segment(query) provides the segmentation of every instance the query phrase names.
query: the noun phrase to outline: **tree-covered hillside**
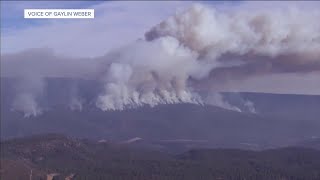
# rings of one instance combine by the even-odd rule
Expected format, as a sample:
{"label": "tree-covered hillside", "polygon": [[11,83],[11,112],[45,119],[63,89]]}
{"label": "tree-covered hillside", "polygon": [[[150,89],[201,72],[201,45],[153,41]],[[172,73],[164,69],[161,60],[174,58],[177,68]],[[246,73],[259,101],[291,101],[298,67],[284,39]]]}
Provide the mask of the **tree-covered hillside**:
{"label": "tree-covered hillside", "polygon": [[6,180],[20,179],[19,180],[29,179],[31,169],[33,170],[32,179],[45,179],[47,175],[57,173],[56,179],[63,179],[68,176],[74,176],[73,179],[86,180],[103,180],[107,179],[118,180],[200,180],[214,179],[281,180],[285,179],[296,180],[316,180],[320,179],[320,151],[314,149],[296,148],[287,148],[259,151],[250,151],[231,149],[204,149],[192,150],[179,154],[172,154],[134,147],[128,145],[106,142],[95,142],[88,140],[82,140],[69,138],[59,135],[50,135],[36,136],[25,138],[9,140],[1,143],[1,179]]}

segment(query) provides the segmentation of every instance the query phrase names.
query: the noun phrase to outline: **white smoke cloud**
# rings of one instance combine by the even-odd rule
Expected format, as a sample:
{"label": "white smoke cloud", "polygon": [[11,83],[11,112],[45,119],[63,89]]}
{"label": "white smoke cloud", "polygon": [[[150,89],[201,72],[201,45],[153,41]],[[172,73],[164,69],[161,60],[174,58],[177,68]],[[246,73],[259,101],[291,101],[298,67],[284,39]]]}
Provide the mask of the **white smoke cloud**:
{"label": "white smoke cloud", "polygon": [[97,106],[104,110],[113,109],[123,109],[128,106],[142,105],[147,104],[153,106],[162,103],[177,103],[182,102],[195,103],[199,102],[198,98],[194,96],[192,90],[187,88],[186,84],[188,77],[197,65],[196,62],[196,54],[184,47],[180,45],[176,39],[169,37],[165,37],[151,42],[145,41],[138,41],[116,52],[117,56],[108,67],[105,79],[105,93],[98,97]]}
{"label": "white smoke cloud", "polygon": [[256,109],[253,102],[248,100],[246,100],[244,104],[244,106],[248,108],[249,112],[253,113],[257,113]]}
{"label": "white smoke cloud", "polygon": [[225,100],[224,99],[222,94],[214,92],[215,93],[212,93],[208,94],[206,98],[205,99],[205,104],[213,105],[216,106],[221,107],[225,109],[231,110],[233,111],[242,112],[242,110],[238,107],[230,104]]}
{"label": "white smoke cloud", "polygon": [[34,95],[26,93],[21,93],[16,96],[12,105],[13,106],[12,110],[22,112],[24,115],[24,117],[28,117],[40,115],[42,112],[42,110],[35,99]]}
{"label": "white smoke cloud", "polygon": [[69,108],[73,111],[82,111],[83,107],[83,100],[80,98],[74,97],[74,95],[71,99],[69,106]]}
{"label": "white smoke cloud", "polygon": [[[82,70],[77,71],[77,65],[70,64],[70,68],[66,68],[67,74],[79,74],[98,79],[104,85],[104,90],[97,97],[96,106],[103,110],[122,110],[126,108],[147,105],[154,106],[158,104],[187,103],[193,103],[200,104],[207,103],[233,110],[240,111],[240,109],[225,102],[219,94],[208,97],[201,97],[198,93],[199,87],[209,87],[208,91],[215,88],[215,83],[227,79],[233,80],[266,74],[293,72],[297,73],[310,72],[320,72],[320,26],[318,22],[320,18],[320,11],[311,9],[307,12],[292,8],[282,9],[261,9],[254,11],[247,11],[243,9],[235,9],[231,11],[221,11],[198,4],[167,19],[152,28],[145,35],[145,39],[141,39],[121,48],[115,49],[104,56],[88,60],[91,68],[78,67]],[[244,102],[251,112],[255,112],[253,104],[249,102]],[[60,58],[54,57],[55,61]],[[50,74],[54,74],[53,69]]]}
{"label": "white smoke cloud", "polygon": [[[210,83],[210,78],[219,79],[219,76],[212,76],[211,73],[231,73],[231,79],[236,79],[246,73],[248,68],[255,68],[249,75],[254,75],[294,69],[294,71],[307,71],[320,70],[319,62],[320,50],[320,26],[317,22],[320,17],[319,11],[311,11],[307,13],[294,9],[287,9],[287,11],[267,11],[247,12],[243,11],[235,12],[221,12],[196,4],[186,11],[171,17],[157,25],[146,33],[146,40],[137,41],[129,46],[113,53],[117,55],[107,69],[106,92],[99,97],[98,105],[102,110],[115,109],[123,109],[127,106],[146,104],[153,105],[161,103],[177,103],[181,102],[202,103],[202,100],[193,98],[196,93],[190,85],[190,79],[207,84]],[[216,95],[207,102],[230,109],[239,110],[223,101],[220,96]],[[255,112],[252,103],[246,101],[245,106],[249,107],[250,111]],[[273,69],[273,65],[279,64],[280,70]]]}
{"label": "white smoke cloud", "polygon": [[45,84],[43,80],[41,78],[35,77],[28,73],[28,77],[26,73],[25,76],[22,78],[17,83],[15,95],[12,105],[12,110],[17,111],[24,113],[24,117],[36,116],[41,114],[43,110],[40,105],[37,98],[41,97],[44,89]]}
{"label": "white smoke cloud", "polygon": [[212,60],[226,53],[234,53],[241,55],[248,53],[270,56],[272,57],[283,54],[297,53],[308,57],[312,60],[318,57],[320,45],[319,43],[320,33],[320,26],[318,22],[320,15],[319,9],[307,12],[296,9],[288,9],[284,11],[270,9],[257,11],[238,11],[230,13],[218,12],[198,4],[193,6],[188,10],[183,13],[173,16],[156,26],[146,33],[147,39],[155,39],[164,36],[171,36],[177,38],[181,43],[194,50],[203,54]]}

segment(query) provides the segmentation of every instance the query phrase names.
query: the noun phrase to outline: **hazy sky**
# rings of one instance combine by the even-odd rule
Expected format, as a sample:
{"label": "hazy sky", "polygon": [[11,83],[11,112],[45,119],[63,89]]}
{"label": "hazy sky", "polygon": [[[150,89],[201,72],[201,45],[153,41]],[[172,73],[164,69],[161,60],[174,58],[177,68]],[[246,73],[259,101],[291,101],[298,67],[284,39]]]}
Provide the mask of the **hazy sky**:
{"label": "hazy sky", "polygon": [[[1,2],[1,18],[2,22],[1,31],[1,53],[15,52],[23,50],[27,48],[44,47],[52,48],[59,54],[82,57],[85,56],[95,56],[104,55],[109,50],[126,44],[132,41],[142,37],[146,30],[147,30],[167,17],[175,13],[177,9],[189,6],[192,2],[147,2],[143,1],[139,2],[123,1],[118,2],[96,1],[92,2],[80,1],[60,1],[38,2],[37,1],[25,2],[21,1],[17,2],[6,2]],[[71,8],[75,9],[80,8],[91,8],[95,9],[95,19],[72,19],[66,20],[58,19],[52,20],[48,19],[32,20],[23,18],[23,8]]]}
{"label": "hazy sky", "polygon": [[[95,57],[104,55],[109,51],[115,48],[118,48],[138,39],[144,37],[144,33],[157,24],[168,17],[190,6],[195,2],[190,1],[184,2],[174,2],[170,1],[158,2],[150,2],[142,1],[138,2],[130,1],[121,1],[117,2],[103,1],[102,2],[96,1],[91,2],[87,1],[58,1],[40,2],[34,1],[28,2],[20,1],[16,2],[8,1],[1,1],[1,55],[15,53],[32,48],[50,48],[58,55],[68,56],[76,58]],[[244,81],[221,85],[222,90],[226,89],[232,91],[254,91],[286,93],[320,94],[320,76],[318,71],[313,73],[297,74],[293,73],[273,75],[268,75],[261,77],[250,78]],[[80,8],[90,8],[95,9],[95,19],[73,19],[65,20],[59,19],[51,20],[47,19],[33,20],[23,18],[23,8],[71,8],[75,9]],[[320,7],[319,2],[290,2],[286,1],[277,3],[257,2],[202,2],[209,6],[213,6],[224,11],[228,11],[229,9],[243,7],[256,9],[260,7],[273,6],[285,7],[289,4],[295,4],[300,8]]]}

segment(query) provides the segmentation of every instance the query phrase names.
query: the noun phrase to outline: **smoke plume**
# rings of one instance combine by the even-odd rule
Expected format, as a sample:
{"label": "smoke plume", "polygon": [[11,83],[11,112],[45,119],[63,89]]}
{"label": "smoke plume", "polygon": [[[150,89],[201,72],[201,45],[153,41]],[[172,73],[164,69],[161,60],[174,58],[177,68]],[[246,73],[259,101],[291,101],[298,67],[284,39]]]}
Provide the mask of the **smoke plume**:
{"label": "smoke plume", "polygon": [[20,78],[15,87],[15,96],[13,100],[12,106],[12,110],[19,111],[24,113],[24,117],[36,116],[42,113],[43,109],[39,103],[39,99],[43,96],[43,92],[45,88],[45,83],[42,78],[37,77],[33,76],[30,74],[25,74],[25,76]]}
{"label": "smoke plume", "polygon": [[[232,11],[220,11],[198,4],[161,22],[145,33],[145,37],[123,47],[112,51],[101,57],[76,61],[51,55],[42,60],[45,67],[50,63],[50,71],[42,71],[37,74],[41,77],[50,76],[66,76],[79,77],[98,80],[104,88],[96,97],[95,105],[102,110],[121,110],[126,108],[147,105],[154,106],[158,104],[187,103],[203,104],[208,103],[239,111],[239,109],[222,101],[220,95],[208,96],[209,100],[199,94],[199,89],[204,88],[208,91],[214,90],[217,82],[227,81],[228,79],[237,80],[260,75],[292,72],[297,73],[320,72],[320,64],[320,11],[304,11],[293,8],[288,8],[284,10],[274,9],[261,9],[254,11],[247,11],[243,9],[236,9]],[[72,104],[81,109],[79,99],[72,99]],[[66,63],[62,69],[51,65],[58,62]],[[245,102],[251,112],[255,112],[252,102]],[[33,60],[27,63],[31,63],[42,56],[32,56]],[[29,100],[33,96],[28,95],[24,100]],[[37,65],[29,67],[33,70]]]}
{"label": "smoke plume", "polygon": [[[157,25],[145,34],[145,40],[136,42],[131,45],[113,53],[117,54],[108,69],[105,95],[100,96],[98,106],[103,109],[122,109],[128,105],[150,104],[187,102],[192,103],[203,103],[201,98],[194,98],[196,93],[191,83],[198,84],[213,85],[215,80],[234,79],[269,73],[300,72],[320,71],[320,27],[316,20],[320,17],[318,11],[306,13],[298,10],[290,9],[286,11],[271,11],[247,12],[243,11],[227,13],[219,12],[201,5],[194,5],[190,9],[171,17]],[[220,103],[216,103],[230,109],[235,109]]]}

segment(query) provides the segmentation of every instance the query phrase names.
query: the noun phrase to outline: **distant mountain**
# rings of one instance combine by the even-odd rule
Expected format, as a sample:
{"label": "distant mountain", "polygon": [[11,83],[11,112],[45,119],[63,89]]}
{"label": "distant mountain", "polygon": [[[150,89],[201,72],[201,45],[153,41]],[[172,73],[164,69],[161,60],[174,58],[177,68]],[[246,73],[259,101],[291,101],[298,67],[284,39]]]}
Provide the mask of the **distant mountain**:
{"label": "distant mountain", "polygon": [[28,180],[30,176],[39,179],[54,175],[59,179],[63,179],[68,176],[72,179],[88,179],[92,180],[105,179],[122,180],[120,179],[143,180],[154,180],[158,179],[179,180],[218,179],[252,179],[267,180],[271,179],[276,180],[288,179],[293,180],[316,180],[320,178],[320,151],[311,149],[299,148],[285,148],[262,151],[251,151],[231,149],[195,149],[177,155],[140,148],[132,147],[130,145],[113,142],[100,142],[88,140],[83,140],[65,137],[60,135],[52,134],[46,135],[28,137],[10,140],[1,142],[1,179],[20,180]]}
{"label": "distant mountain", "polygon": [[252,147],[244,144],[258,144],[257,149],[278,146],[284,146],[295,142],[306,137],[310,137],[319,134],[320,125],[315,122],[306,122],[295,120],[285,120],[273,118],[268,118],[255,114],[248,114],[231,111],[226,110],[212,106],[201,106],[189,104],[179,104],[175,105],[161,105],[153,108],[147,107],[122,111],[110,111],[106,112],[96,109],[89,109],[79,112],[61,108],[52,110],[35,117],[24,118],[23,115],[15,112],[2,113],[1,130],[1,136],[5,138],[43,133],[63,133],[75,137],[99,139],[124,140],[136,137],[149,141],[183,139],[208,141],[207,145],[211,147],[246,147],[251,149]]}
{"label": "distant mountain", "polygon": [[320,138],[318,137],[312,137],[306,140],[302,140],[302,141],[297,143],[295,146],[309,148],[317,149],[320,150]]}
{"label": "distant mountain", "polygon": [[[222,93],[225,101],[240,108],[242,102],[248,101],[252,102],[257,113],[237,112],[210,105],[178,104],[160,105],[153,108],[147,106],[119,111],[102,111],[96,108],[94,104],[95,95],[101,91],[101,87],[95,81],[61,78],[50,78],[45,80],[46,87],[39,100],[40,104],[44,107],[44,112],[36,117],[31,116],[26,119],[22,112],[12,111],[11,107],[17,90],[15,86],[17,79],[1,78],[1,139],[21,137],[33,134],[50,133],[62,133],[73,137],[88,138],[98,140],[102,139],[120,141],[124,141],[138,137],[148,144],[156,142],[156,145],[161,144],[161,148],[175,145],[177,149],[181,149],[197,147],[216,147],[254,149],[261,149],[292,145],[306,138],[314,136],[320,136],[320,110],[320,96],[296,95],[284,95],[256,93]],[[70,94],[75,94],[82,98],[83,102],[82,110],[70,109]]]}
{"label": "distant mountain", "polygon": [[[240,93],[242,98],[253,102],[255,108],[259,114],[272,117],[279,117],[283,119],[293,120],[308,121],[320,121],[320,95],[306,95],[284,94],[279,94],[257,93]],[[237,96],[237,94],[231,93],[226,93],[226,95],[230,100],[233,97]]]}

